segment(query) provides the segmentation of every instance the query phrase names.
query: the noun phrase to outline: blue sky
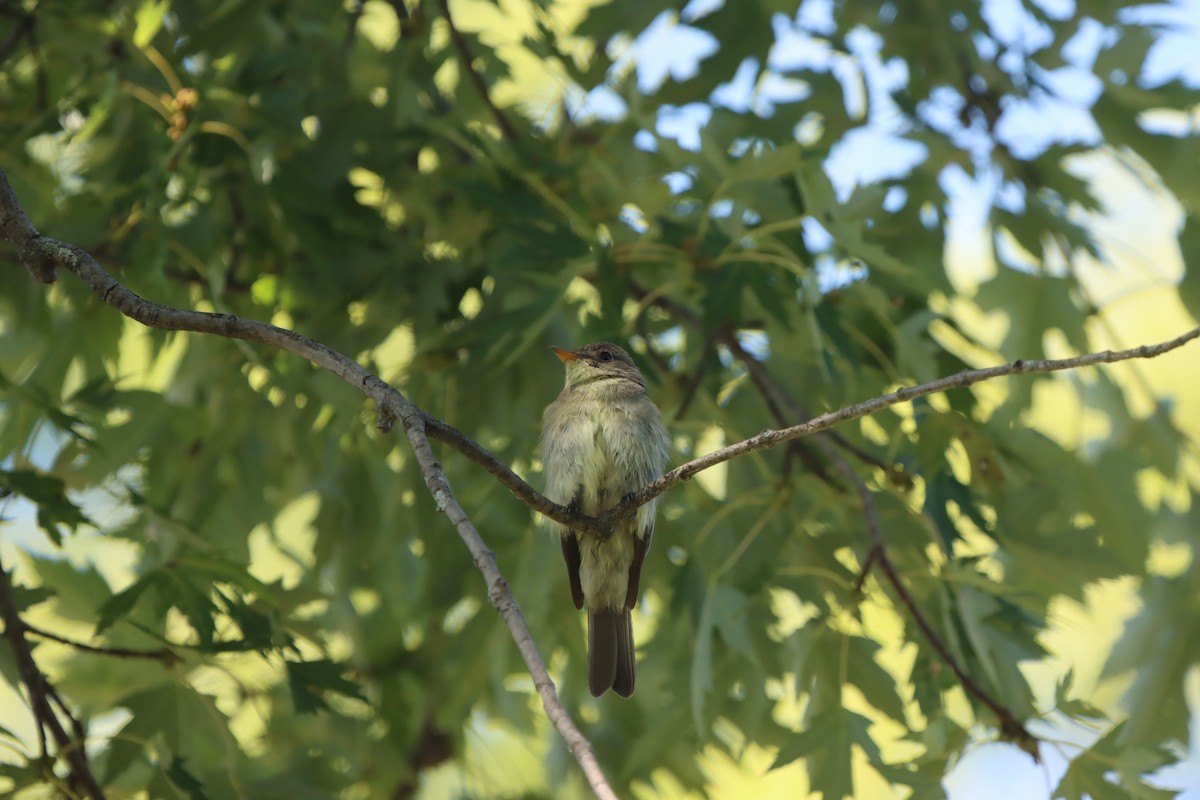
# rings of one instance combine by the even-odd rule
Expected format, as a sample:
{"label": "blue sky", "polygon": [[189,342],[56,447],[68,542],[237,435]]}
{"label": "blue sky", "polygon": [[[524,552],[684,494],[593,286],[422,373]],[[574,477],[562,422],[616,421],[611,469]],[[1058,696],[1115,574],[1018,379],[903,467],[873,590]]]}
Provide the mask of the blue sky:
{"label": "blue sky", "polygon": [[[878,35],[861,29],[845,38],[855,62],[836,55],[822,36],[834,30],[832,0],[805,0],[794,20],[778,14],[772,21],[776,40],[766,58],[767,74],[760,79],[758,61],[748,58],[710,100],[660,110],[656,132],[691,150],[699,147],[700,131],[711,116],[711,104],[769,116],[779,103],[802,101],[806,93],[802,83],[779,73],[799,69],[830,71],[842,80],[851,114],[865,114],[862,124],[833,147],[825,166],[839,196],[845,199],[855,186],[903,176],[926,157],[923,146],[903,138],[904,122],[887,93],[907,80],[903,63],[882,61]],[[1088,110],[1103,88],[1092,71],[1098,52],[1113,43],[1118,33],[1094,21],[1085,21],[1063,50],[1065,65],[1055,70],[1035,70],[1038,85],[1027,98],[1006,104],[995,134],[1017,157],[1034,157],[1053,144],[1100,144],[1099,131]],[[649,94],[668,80],[684,80],[695,75],[719,46],[711,34],[686,24],[721,5],[722,0],[692,0],[680,15],[664,11],[620,56],[617,68],[633,61],[639,90]],[[1161,37],[1148,53],[1142,75],[1128,78],[1153,87],[1176,77],[1200,88],[1200,0],[1176,0],[1172,3],[1139,5],[1122,13],[1122,19],[1158,27]],[[975,46],[987,58],[1001,52],[997,66],[1014,73],[1026,68],[1020,54],[1042,49],[1051,41],[1048,29],[1022,10],[1020,0],[985,0],[981,12],[992,28],[991,37],[976,37]],[[957,220],[982,228],[993,201],[1010,211],[1021,211],[1020,193],[1003,184],[997,171],[983,167],[973,176],[953,166],[941,178]],[[986,131],[964,126],[958,117],[962,99],[951,89],[938,90],[921,109],[927,122],[972,152],[978,165],[984,165],[993,145]],[[601,86],[579,101],[579,110],[605,119],[624,115],[626,105],[613,90]],[[1056,19],[1076,14],[1073,0],[1039,0],[1037,5]],[[636,140],[642,147],[653,148],[653,136],[646,132]],[[670,176],[677,191],[686,187],[684,176]],[[863,81],[854,77],[861,68]]]}

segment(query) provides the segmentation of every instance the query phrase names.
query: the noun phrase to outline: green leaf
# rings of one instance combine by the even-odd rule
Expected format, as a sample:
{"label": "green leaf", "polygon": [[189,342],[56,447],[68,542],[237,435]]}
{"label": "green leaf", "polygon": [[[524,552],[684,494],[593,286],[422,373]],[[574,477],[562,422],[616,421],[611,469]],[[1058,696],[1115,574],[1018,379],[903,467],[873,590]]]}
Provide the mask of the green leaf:
{"label": "green leaf", "polygon": [[162,576],[158,573],[152,573],[141,578],[122,591],[109,597],[99,608],[96,612],[97,619],[94,635],[99,635],[109,628],[119,619],[127,615],[132,609],[145,591],[158,583]]}
{"label": "green leaf", "polygon": [[66,497],[65,484],[60,478],[28,470],[0,470],[0,488],[25,497],[37,505],[37,517],[39,525],[55,545],[62,545],[62,540],[59,525],[72,529],[82,524],[92,524],[85,514]]}
{"label": "green leaf", "polygon": [[199,637],[199,648],[203,651],[213,646],[216,626],[215,615],[218,609],[212,600],[209,588],[198,586],[181,570],[168,570],[164,572],[166,580],[158,582],[157,586],[161,600],[174,606],[184,615]]}
{"label": "green leaf", "polygon": [[[1143,606],[1139,613],[1129,619],[1104,668],[1103,676],[1133,674],[1133,682],[1127,691],[1125,701],[1130,716],[1123,726],[1122,742],[1129,745],[1152,746],[1171,739],[1184,742],[1188,734],[1188,711],[1183,689],[1185,675],[1200,659],[1200,632],[1189,617],[1178,612],[1200,601],[1195,575],[1200,568],[1193,562],[1188,570],[1176,578],[1150,577],[1143,593]],[[1153,653],[1154,657],[1146,660],[1143,655]]]}
{"label": "green leaf", "polygon": [[1180,297],[1186,309],[1193,319],[1200,320],[1200,215],[1200,210],[1185,217],[1183,226],[1178,238],[1178,244],[1186,267],[1179,286]]}
{"label": "green leaf", "polygon": [[1144,776],[1176,761],[1166,749],[1129,745],[1125,723],[1120,723],[1107,732],[1089,748],[1077,756],[1071,763],[1052,796],[1069,800],[1128,800],[1168,800],[1176,796],[1177,792],[1159,788],[1147,783]]}
{"label": "green leaf", "polygon": [[1056,685],[1054,708],[1073,719],[1084,720],[1097,720],[1106,719],[1107,715],[1102,711],[1086,701],[1076,698],[1068,697],[1072,687],[1074,675],[1074,667],[1071,667]]}
{"label": "green leaf", "polygon": [[78,570],[67,560],[26,556],[33,569],[42,579],[42,589],[52,592],[56,600],[54,608],[56,614],[67,619],[90,623],[95,620],[96,609],[110,597],[111,591],[106,581],[94,567]]}
{"label": "green leaf", "polygon": [[54,597],[56,592],[44,585],[39,587],[27,587],[19,585],[12,585],[11,590],[15,611],[23,612],[32,607]]}
{"label": "green leaf", "polygon": [[[1003,312],[1008,318],[1008,329],[999,350],[1008,360],[1045,358],[1044,337],[1047,330],[1058,329],[1065,335],[1069,343],[1080,352],[1087,352],[1088,341],[1084,328],[1085,316],[1074,299],[1075,285],[1070,279],[1045,275],[1036,275],[1009,268],[1000,268],[995,278],[980,286],[977,299],[982,310]],[[1010,382],[1029,382],[1027,378],[1012,378]]]}
{"label": "green leaf", "polygon": [[135,15],[136,26],[133,35],[133,42],[138,48],[143,48],[152,41],[160,29],[165,15],[170,6],[169,0],[163,0],[156,2],[145,0],[138,9]]}
{"label": "green leaf", "polygon": [[112,782],[139,760],[144,761],[147,755],[146,744],[160,734],[177,741],[179,718],[176,687],[168,685],[130,695],[121,699],[119,705],[125,708],[132,716],[114,739],[105,754],[103,780],[107,784]]}
{"label": "green leaf", "polygon": [[359,685],[345,678],[346,666],[329,660],[322,659],[302,662],[286,661],[288,684],[296,711],[300,713],[312,713],[329,708],[323,696],[329,692],[360,700],[366,701]]}
{"label": "green leaf", "polygon": [[847,661],[847,682],[857,687],[869,703],[877,709],[898,722],[905,723],[904,702],[897,690],[896,679],[879,665],[876,656],[881,649],[878,643],[861,636],[849,636],[847,640],[848,648]]}
{"label": "green leaf", "polygon": [[186,769],[184,760],[174,755],[166,772],[168,779],[192,800],[208,800],[200,781]]}
{"label": "green leaf", "polygon": [[795,736],[776,756],[771,768],[779,768],[801,758],[805,758],[811,791],[818,792],[830,800],[853,796],[854,790],[851,771],[852,746],[857,745],[878,759],[878,751],[867,732],[871,722],[868,718],[844,709],[833,709],[813,717],[806,722],[805,730]]}
{"label": "green leaf", "polygon": [[723,641],[744,657],[754,663],[759,663],[747,626],[747,598],[735,589],[726,585],[718,585],[713,590],[713,619]]}

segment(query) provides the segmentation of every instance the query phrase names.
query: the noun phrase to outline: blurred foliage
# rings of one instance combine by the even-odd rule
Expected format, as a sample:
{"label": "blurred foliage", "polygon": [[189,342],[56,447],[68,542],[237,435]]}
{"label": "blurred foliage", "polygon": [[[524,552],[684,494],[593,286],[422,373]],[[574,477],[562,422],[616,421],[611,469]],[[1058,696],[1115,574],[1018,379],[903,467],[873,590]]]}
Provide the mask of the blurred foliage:
{"label": "blurred foliage", "polygon": [[[630,344],[677,436],[677,461],[777,424],[722,337],[736,334],[810,414],[974,365],[1090,350],[1097,311],[1078,270],[1105,258],[1102,205],[1083,159],[1101,155],[1177,201],[1184,261],[1200,253],[1195,95],[1180,77],[1147,79],[1143,65],[1170,28],[1113,2],[1066,3],[693,2],[685,12],[649,0],[450,2],[464,48],[516,136],[507,136],[473,79],[436,1],[228,0],[0,1],[0,164],[40,230],[91,250],[123,284],[160,304],[235,313],[293,328],[358,359],[540,484],[534,453],[540,415],[563,379],[545,346],[608,339]],[[175,666],[38,645],[56,686],[93,727],[93,764],[113,797],[409,797],[438,766],[463,762],[470,742],[503,729],[534,749],[520,781],[461,788],[471,797],[579,796],[583,782],[547,722],[471,559],[426,493],[403,438],[379,434],[362,396],[295,357],[215,338],[141,331],[67,275],[50,290],[29,280],[10,249],[0,249],[0,485],[34,503],[47,537],[17,564],[23,610],[95,643],[179,652]],[[1103,371],[1083,375],[1026,377],[920,402],[838,430],[874,498],[895,565],[952,654],[988,692],[1022,719],[1085,720],[1097,732],[1070,756],[1058,797],[1171,797],[1146,776],[1187,752],[1184,676],[1200,662],[1196,451],[1165,403],[1147,417]],[[859,501],[817,448],[805,443],[738,460],[666,494],[636,625],[642,656],[634,699],[591,701],[583,687],[583,622],[570,603],[559,553],[527,511],[482,470],[439,447],[449,478],[504,570],[563,696],[617,786],[703,788],[700,752],[765,747],[778,766],[798,760],[825,799],[851,795],[864,776],[930,798],[969,744],[997,736],[994,715],[966,696],[902,607],[873,579],[860,597],[851,588],[870,543]],[[1069,655],[1046,649],[1051,604],[1123,575],[1141,597],[1105,673],[1133,676],[1123,703],[1099,710],[1073,687]],[[987,201],[984,277],[966,281],[946,257],[955,186],[967,182]],[[1080,447],[1027,424],[1040,386],[1068,392],[1078,414],[1103,414],[1110,425]],[[0,772],[16,789],[41,780],[35,741],[9,732]],[[1060,681],[1052,698],[1030,683],[1031,665],[1051,664]],[[1183,304],[1200,316],[1200,269],[1178,285]],[[961,308],[1008,320],[993,342]],[[64,558],[75,541],[93,543],[92,556]],[[1164,570],[1147,566],[1164,547],[1176,556]],[[0,673],[16,685],[7,652]]]}

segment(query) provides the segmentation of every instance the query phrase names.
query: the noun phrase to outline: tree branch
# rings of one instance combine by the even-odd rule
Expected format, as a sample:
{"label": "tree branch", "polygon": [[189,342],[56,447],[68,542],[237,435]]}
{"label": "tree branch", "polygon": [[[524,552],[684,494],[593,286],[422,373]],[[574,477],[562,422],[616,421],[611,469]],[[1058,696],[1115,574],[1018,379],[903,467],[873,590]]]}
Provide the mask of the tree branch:
{"label": "tree branch", "polygon": [[153,660],[159,661],[168,666],[181,662],[181,658],[168,648],[161,648],[157,650],[142,650],[118,647],[93,645],[70,639],[23,622],[26,633],[30,634],[71,647],[79,651],[121,658]]}
{"label": "tree branch", "polygon": [[[5,624],[4,634],[13,650],[19,673],[28,693],[29,703],[38,729],[42,752],[46,752],[44,733],[48,729],[58,748],[58,756],[66,761],[73,782],[82,788],[86,795],[93,800],[104,800],[105,794],[92,772],[87,758],[82,727],[53,689],[35,662],[28,642],[25,637],[26,626],[19,614],[13,597],[8,573],[0,563],[0,612]],[[51,705],[52,696],[69,720],[76,735],[74,741],[63,727]]]}
{"label": "tree branch", "polygon": [[891,393],[817,416],[801,424],[778,430],[767,429],[755,436],[692,460],[670,471],[601,515],[598,520],[606,530],[640,506],[662,494],[673,485],[688,480],[699,472],[726,461],[832,428],[838,425],[920,397],[966,387],[1002,376],[1048,373],[1138,358],[1153,358],[1176,349],[1200,337],[1200,326],[1168,341],[1119,351],[1111,350],[1064,359],[1018,360],[1008,364],[973,370],[967,370],[924,384],[901,388]]}
{"label": "tree branch", "polygon": [[452,42],[458,53],[464,69],[471,79],[486,106],[488,107],[505,137],[511,142],[515,142],[519,139],[519,135],[506,116],[492,101],[487,84],[480,73],[475,69],[473,57],[465,37],[455,25],[450,13],[448,0],[438,0],[438,4],[448,26]]}
{"label": "tree branch", "polygon": [[[380,429],[389,430],[396,419],[402,423],[433,499],[454,525],[486,581],[490,599],[505,622],[534,681],[546,713],[577,760],[594,793],[603,800],[616,800],[616,795],[603,774],[591,746],[564,709],[517,604],[490,551],[459,504],[430,448],[427,432],[433,421],[427,414],[391,386],[343,354],[292,331],[231,315],[169,308],[145,300],[113,279],[87,252],[75,246],[40,236],[28,219],[0,169],[0,230],[17,248],[23,263],[37,281],[53,282],[56,265],[77,275],[105,302],[132,319],[152,328],[206,333],[268,345],[296,354],[341,378],[375,402]],[[456,437],[466,438],[448,426],[440,430],[451,444],[465,448],[479,464],[495,457],[479,446],[468,447]],[[547,515],[578,528],[582,522],[543,497]],[[25,641],[18,617],[15,625],[9,620],[5,634]],[[506,485],[525,484],[509,470]],[[67,758],[80,757],[81,748],[67,751]],[[31,695],[42,684],[32,676]],[[35,692],[42,706],[47,706],[44,692]],[[4,584],[0,602],[4,602],[8,583]],[[12,606],[10,600],[5,603],[6,614]]]}

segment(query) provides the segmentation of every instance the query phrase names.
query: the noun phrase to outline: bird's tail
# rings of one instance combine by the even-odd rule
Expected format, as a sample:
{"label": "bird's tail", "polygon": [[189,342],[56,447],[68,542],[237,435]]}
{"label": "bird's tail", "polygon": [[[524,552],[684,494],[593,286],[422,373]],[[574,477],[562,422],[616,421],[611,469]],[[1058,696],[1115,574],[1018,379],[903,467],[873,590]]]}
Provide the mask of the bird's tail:
{"label": "bird's tail", "polygon": [[632,696],[635,684],[635,656],[630,611],[588,608],[588,680],[590,693],[597,698],[610,688],[623,697]]}

